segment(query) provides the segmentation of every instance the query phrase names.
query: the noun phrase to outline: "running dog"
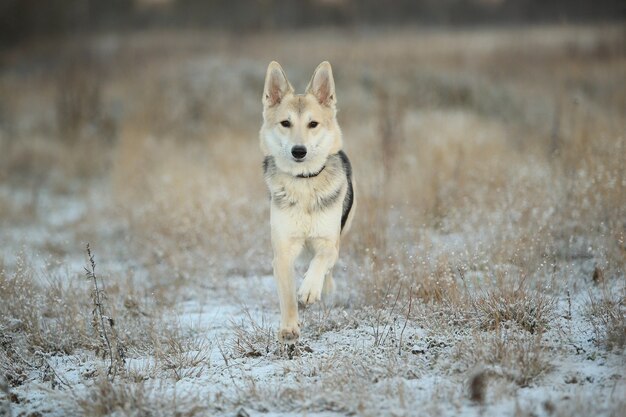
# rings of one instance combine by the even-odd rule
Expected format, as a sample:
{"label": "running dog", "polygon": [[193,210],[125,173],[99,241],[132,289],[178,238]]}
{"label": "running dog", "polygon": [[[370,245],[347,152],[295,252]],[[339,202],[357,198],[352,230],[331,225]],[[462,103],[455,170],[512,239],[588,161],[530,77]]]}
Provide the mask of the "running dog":
{"label": "running dog", "polygon": [[[322,62],[315,71],[304,94],[296,94],[278,62],[271,62],[267,68],[263,96],[263,124],[260,131],[260,146],[265,158],[263,164],[264,178],[270,193],[271,204],[270,215],[274,275],[277,284],[281,316],[278,338],[281,343],[295,344],[299,337],[298,301],[305,306],[316,302],[334,289],[332,270],[338,257],[341,236],[349,229],[355,210],[355,199],[351,164],[343,150],[342,134],[336,118],[336,95],[331,66],[328,62]],[[302,283],[296,295],[294,275],[294,266],[298,258],[310,261]]]}

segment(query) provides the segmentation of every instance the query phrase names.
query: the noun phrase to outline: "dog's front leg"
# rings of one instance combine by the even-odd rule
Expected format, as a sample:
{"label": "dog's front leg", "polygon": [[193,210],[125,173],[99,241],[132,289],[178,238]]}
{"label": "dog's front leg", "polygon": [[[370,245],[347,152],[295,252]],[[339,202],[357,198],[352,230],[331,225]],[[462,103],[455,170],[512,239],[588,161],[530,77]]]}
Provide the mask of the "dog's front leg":
{"label": "dog's front leg", "polygon": [[[335,240],[326,238],[317,238],[311,240],[311,245],[314,250],[315,254],[305,275],[305,277],[298,292],[300,302],[305,305],[311,304],[320,301],[325,279],[333,267],[338,257],[338,239]],[[332,281],[332,275],[328,278]]]}
{"label": "dog's front leg", "polygon": [[273,236],[274,256],[273,267],[274,265],[274,274],[277,284],[280,305],[281,321],[278,337],[279,341],[290,344],[294,344],[298,339],[300,334],[298,318],[298,310],[295,287],[294,274],[294,267],[295,261],[302,249],[304,242],[299,239],[285,239],[277,236]]}

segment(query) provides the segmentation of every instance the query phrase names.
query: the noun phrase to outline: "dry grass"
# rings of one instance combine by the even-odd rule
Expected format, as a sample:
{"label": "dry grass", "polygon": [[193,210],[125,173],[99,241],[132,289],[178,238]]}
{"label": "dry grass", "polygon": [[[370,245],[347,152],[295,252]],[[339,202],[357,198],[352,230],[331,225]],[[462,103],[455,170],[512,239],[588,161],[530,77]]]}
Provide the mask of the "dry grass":
{"label": "dry grass", "polygon": [[595,342],[609,350],[615,349],[620,352],[626,345],[626,286],[613,292],[609,290],[605,285],[599,295],[590,294],[589,302],[586,313],[588,320],[592,323],[595,334]]}
{"label": "dry grass", "polygon": [[[82,380],[84,391],[72,393],[74,411],[90,415],[141,413],[192,415],[246,407],[289,412],[333,411],[370,415],[412,409],[424,399],[415,393],[418,376],[437,366],[457,385],[436,390],[425,414],[452,414],[468,394],[457,389],[470,368],[483,370],[470,378],[470,399],[488,406],[498,394],[493,385],[506,380],[517,388],[538,386],[555,356],[543,336],[558,324],[558,301],[571,292],[591,291],[586,315],[594,330],[596,343],[614,352],[624,348],[624,294],[618,284],[626,271],[626,118],[624,31],[618,27],[573,27],[449,32],[330,33],[320,32],[226,36],[214,33],[144,33],[119,35],[115,43],[98,38],[38,45],[13,52],[12,61],[33,67],[33,73],[0,70],[0,226],[23,234],[24,240],[7,235],[10,263],[0,270],[0,369],[13,388],[28,382],[33,373],[45,373],[45,357],[93,352],[102,344],[91,323],[90,286],[80,275],[37,266],[23,257],[14,262],[19,245],[28,241],[30,223],[60,236],[45,236],[36,248],[67,261],[90,240],[127,272],[102,273],[106,283],[107,305],[130,363],[118,382],[110,382],[99,372]],[[357,180],[358,212],[335,273],[341,292],[333,304],[303,313],[301,357],[285,364],[273,336],[275,321],[244,314],[227,329],[229,342],[208,340],[168,319],[181,301],[228,297],[228,277],[271,274],[267,195],[262,180],[257,134],[260,123],[260,92],[265,65],[273,58],[282,62],[296,88],[302,88],[319,60],[330,59],[336,74],[341,124]],[[191,396],[178,405],[177,394],[152,382],[211,379],[217,370],[210,358],[214,347],[220,350],[236,391],[216,394],[215,405]],[[50,194],[89,201],[88,214],[57,227],[49,217]],[[237,368],[251,360],[280,362],[281,384],[265,384]],[[37,67],[37,57],[59,44],[64,53],[52,58],[60,74]],[[344,337],[363,342],[358,347],[343,345]],[[269,301],[253,299],[265,309]],[[319,352],[320,343],[332,348]]]}
{"label": "dry grass", "polygon": [[[106,329],[111,345],[110,350],[104,342],[101,326],[93,323],[94,304],[92,298],[93,289],[88,281],[78,273],[73,279],[67,280],[62,277],[50,276],[38,277],[29,263],[21,256],[17,261],[14,272],[0,271],[0,290],[3,295],[3,302],[0,307],[0,327],[2,331],[0,351],[3,372],[13,386],[18,386],[25,382],[29,371],[36,370],[41,371],[45,365],[40,357],[50,355],[70,355],[89,350],[99,357],[111,359],[115,366],[111,371],[125,371],[123,364],[124,358],[151,353],[162,363],[160,369],[172,370],[175,376],[205,360],[207,345],[202,343],[194,344],[189,341],[181,341],[180,326],[175,324],[167,325],[162,317],[163,311],[157,308],[155,302],[137,296],[138,288],[133,286],[133,281],[124,283],[120,280],[104,289],[100,288],[100,297],[107,302],[103,318],[108,324],[114,317],[114,327],[106,324]],[[198,346],[197,355],[185,356],[192,346]],[[170,346],[162,350],[163,345]],[[111,349],[116,350],[112,356]]]}
{"label": "dry grass", "polygon": [[[492,333],[477,333],[473,339],[470,346],[463,344],[459,346],[459,359],[463,358],[465,363],[470,363],[486,367],[484,373],[491,379],[503,379],[512,381],[521,387],[526,387],[533,383],[537,383],[537,379],[542,375],[550,371],[551,366],[544,351],[546,347],[542,343],[542,334],[529,334],[517,328],[507,328],[502,326]],[[472,374],[470,380],[476,375]],[[481,398],[477,393],[476,397]],[[472,359],[467,361],[468,357]]]}
{"label": "dry grass", "polygon": [[41,350],[45,352],[60,353],[69,353],[79,346],[83,346],[89,332],[89,323],[88,308],[82,311],[80,302],[74,302],[66,304],[63,302],[78,296],[79,291],[72,283],[62,284],[57,281],[51,281],[50,286],[41,287],[38,282],[35,272],[24,257],[19,257],[17,262],[15,271],[11,273],[3,269],[0,273],[0,290],[3,295],[3,302],[0,308],[2,327],[8,330],[6,336],[13,335],[16,339],[12,340],[9,348],[14,349]]}
{"label": "dry grass", "polygon": [[[252,274],[257,270],[266,271],[270,268],[264,248],[268,247],[268,238],[264,230],[254,224],[255,219],[260,226],[265,211],[249,204],[250,199],[264,200],[266,196],[260,178],[255,191],[250,189],[249,178],[253,178],[260,165],[257,160],[238,168],[239,155],[249,153],[248,147],[234,138],[216,138],[213,142],[189,144],[185,146],[148,136],[131,136],[122,138],[117,151],[120,155],[114,168],[114,186],[125,214],[130,220],[133,233],[141,245],[150,248],[149,252],[144,251],[138,254],[150,264],[165,262],[182,281],[203,271],[222,276],[232,274]],[[241,193],[233,197],[230,186]],[[253,266],[249,269],[241,269],[241,264]],[[245,240],[238,239],[237,235],[247,235]],[[225,179],[230,171],[232,178]]]}
{"label": "dry grass", "polygon": [[[322,359],[312,367],[300,366],[296,363],[284,367],[283,371],[289,384],[268,384],[250,377],[238,391],[238,396],[230,400],[237,406],[245,406],[259,411],[276,410],[287,412],[311,413],[316,412],[331,411],[347,414],[357,413],[370,416],[369,410],[376,409],[371,405],[383,398],[390,403],[389,408],[404,408],[407,404],[401,404],[409,400],[410,395],[403,391],[408,389],[395,376],[402,374],[402,366],[407,364],[402,362],[375,367],[364,366],[364,358],[353,352],[347,354],[338,352]],[[298,375],[302,375],[313,378],[299,378]]]}
{"label": "dry grass", "polygon": [[[234,357],[258,357],[276,353],[279,347],[276,341],[274,332],[271,326],[264,317],[261,317],[260,322],[254,319],[248,309],[245,309],[244,314],[245,319],[238,323],[233,322],[231,325],[234,338],[229,342],[228,346],[229,356]],[[229,360],[225,358],[225,361]]]}
{"label": "dry grass", "polygon": [[195,396],[191,393],[180,393],[169,391],[163,387],[143,381],[135,382],[112,383],[109,379],[101,377],[95,380],[91,386],[84,392],[76,394],[71,403],[66,404],[67,411],[73,413],[78,412],[84,415],[100,417],[113,415],[132,416],[142,415],[159,416],[169,416],[174,415],[184,417],[189,417],[199,415],[205,415],[207,407]]}
{"label": "dry grass", "polygon": [[500,284],[494,289],[488,290],[486,294],[473,303],[479,314],[478,318],[482,329],[494,330],[509,321],[531,333],[542,333],[555,316],[554,310],[555,298],[547,295],[539,290],[532,291],[527,289],[523,277],[514,284]]}
{"label": "dry grass", "polygon": [[[159,365],[157,371],[165,371],[168,376],[171,374],[172,378],[177,381],[189,377],[201,377],[211,365],[209,358],[212,348],[211,342],[202,337],[192,338],[186,337],[179,334],[173,334],[164,340],[165,344],[161,343],[155,343],[155,350],[154,357]],[[152,375],[163,375],[159,372],[157,372]]]}

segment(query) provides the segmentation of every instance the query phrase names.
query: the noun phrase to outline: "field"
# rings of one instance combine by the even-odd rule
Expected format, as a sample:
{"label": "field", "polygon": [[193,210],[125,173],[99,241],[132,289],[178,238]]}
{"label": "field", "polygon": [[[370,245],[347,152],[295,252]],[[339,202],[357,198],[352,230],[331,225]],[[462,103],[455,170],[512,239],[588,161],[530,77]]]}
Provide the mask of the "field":
{"label": "field", "polygon": [[[0,53],[0,416],[197,416],[205,415],[414,416],[625,416],[626,409],[626,34],[623,25],[450,30],[318,30],[234,35],[208,31],[148,31],[32,41]],[[302,337],[294,350],[277,344],[278,301],[272,276],[268,197],[262,177],[258,138],[264,71],[271,60],[280,61],[297,91],[302,91],[318,62],[329,60],[333,66],[345,148],[354,165],[358,206],[352,229],[344,242],[335,272],[338,289],[332,298],[302,311]]]}

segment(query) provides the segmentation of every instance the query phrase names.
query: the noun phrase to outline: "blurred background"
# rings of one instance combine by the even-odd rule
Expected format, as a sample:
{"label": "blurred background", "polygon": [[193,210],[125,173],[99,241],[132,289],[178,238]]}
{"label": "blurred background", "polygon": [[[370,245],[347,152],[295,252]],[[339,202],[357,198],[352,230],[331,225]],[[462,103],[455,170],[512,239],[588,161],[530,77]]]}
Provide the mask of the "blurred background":
{"label": "blurred background", "polygon": [[51,1],[31,0],[4,0],[1,5],[3,34],[3,41],[10,44],[31,36],[42,35],[73,35],[105,30],[118,31],[157,28],[180,29],[218,29],[237,33],[264,30],[289,30],[320,27],[333,27],[352,28],[414,26],[441,27],[493,25],[521,25],[545,23],[558,23],[565,24],[614,21],[619,22],[624,19],[625,7],[620,0],[577,1],[553,0],[393,0],[386,2],[371,0],[307,0],[299,1],[279,0],[235,1],[215,0],[113,0],[105,3],[94,0],[55,0]]}
{"label": "blurred background", "polygon": [[588,274],[596,263],[616,273],[623,267],[626,199],[624,173],[626,114],[626,9],[622,1],[457,0],[379,1],[362,0],[256,1],[143,0],[83,1],[3,0],[0,5],[0,219],[7,256],[22,247],[62,259],[78,255],[84,240],[96,241],[147,268],[165,279],[271,273],[267,197],[260,173],[262,156],[258,147],[263,79],[268,62],[279,60],[297,90],[302,91],[318,62],[329,59],[335,71],[341,124],[358,179],[359,209],[354,232],[346,249],[362,277],[412,276],[420,282],[462,267],[476,269],[504,263],[518,266],[531,275],[546,268],[547,262],[579,255],[589,260]]}
{"label": "blurred background", "polygon": [[[114,415],[142,412],[146,415],[248,414],[246,410],[293,413],[335,411],[361,415],[413,415],[418,408],[427,415],[527,415],[623,415],[623,350],[626,343],[626,8],[625,0],[257,0],[0,0],[0,398],[5,390],[16,415]],[[316,66],[326,59],[332,63],[345,150],[353,163],[357,204],[353,228],[344,239],[334,274],[338,290],[333,299],[302,312],[304,355],[288,364],[275,340],[279,309],[272,274],[268,200],[259,145],[264,75],[271,59],[281,63],[295,89],[302,93]],[[114,383],[104,376],[105,345],[95,317],[102,296],[117,355],[129,371]],[[85,276],[87,241],[95,258],[101,292]]]}

